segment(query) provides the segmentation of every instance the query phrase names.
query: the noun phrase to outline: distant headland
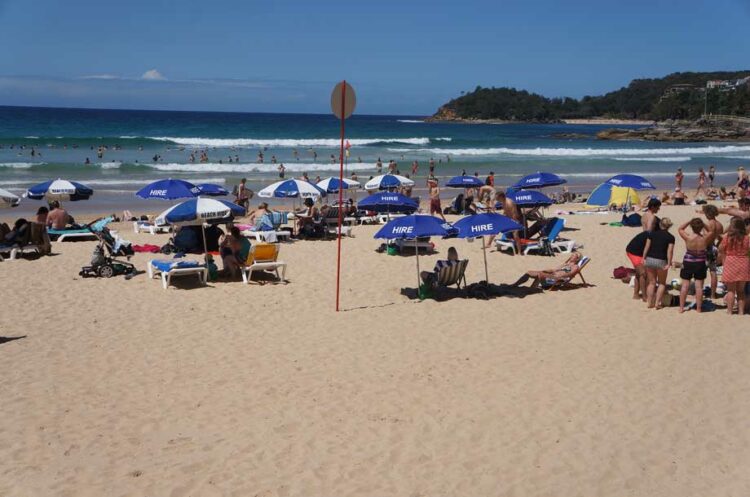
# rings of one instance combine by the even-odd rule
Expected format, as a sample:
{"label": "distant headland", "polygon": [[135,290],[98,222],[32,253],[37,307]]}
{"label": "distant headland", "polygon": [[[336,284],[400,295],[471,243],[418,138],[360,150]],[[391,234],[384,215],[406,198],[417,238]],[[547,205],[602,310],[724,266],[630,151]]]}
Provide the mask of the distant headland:
{"label": "distant headland", "polygon": [[427,122],[486,123],[494,124],[513,123],[552,123],[620,125],[640,125],[648,128],[606,130],[598,134],[600,139],[671,141],[750,141],[750,70],[729,72],[690,72],[674,73],[662,78],[633,80],[628,86],[600,96],[588,96],[578,99],[568,97],[552,98],[513,88],[484,88],[480,86],[441,106]]}

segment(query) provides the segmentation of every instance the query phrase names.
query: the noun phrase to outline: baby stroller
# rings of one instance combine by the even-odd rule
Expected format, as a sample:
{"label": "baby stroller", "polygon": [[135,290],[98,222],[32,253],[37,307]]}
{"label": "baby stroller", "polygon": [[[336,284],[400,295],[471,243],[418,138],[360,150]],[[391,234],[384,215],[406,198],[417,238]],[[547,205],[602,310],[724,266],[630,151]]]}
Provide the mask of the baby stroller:
{"label": "baby stroller", "polygon": [[119,239],[115,239],[109,230],[105,225],[113,219],[109,217],[92,222],[86,226],[97,238],[99,241],[93,252],[91,260],[91,265],[82,267],[79,275],[83,277],[100,277],[109,278],[113,276],[123,274],[127,276],[132,276],[135,272],[135,266],[129,262],[118,260],[117,257],[126,257],[128,260],[134,253],[130,243]]}

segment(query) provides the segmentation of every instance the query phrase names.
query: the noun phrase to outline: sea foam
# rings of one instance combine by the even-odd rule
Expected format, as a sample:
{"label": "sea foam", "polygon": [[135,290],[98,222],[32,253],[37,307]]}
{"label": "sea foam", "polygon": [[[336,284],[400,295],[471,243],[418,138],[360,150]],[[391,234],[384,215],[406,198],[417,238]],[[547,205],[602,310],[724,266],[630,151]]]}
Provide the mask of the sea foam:
{"label": "sea foam", "polygon": [[442,155],[469,156],[493,156],[500,155],[523,156],[570,157],[600,157],[670,155],[688,154],[693,155],[707,155],[716,154],[750,152],[750,146],[715,146],[672,148],[651,148],[647,149],[629,148],[547,148],[510,148],[506,147],[492,148],[421,148],[417,149],[397,148],[389,148],[388,150],[394,152],[424,152]]}
{"label": "sea foam", "polygon": [[[340,139],[312,138],[303,138],[299,139],[287,138],[270,139],[256,138],[214,138],[192,137],[145,137],[153,140],[170,142],[181,145],[197,147],[263,147],[298,148],[321,147],[335,148],[340,146]],[[406,138],[352,138],[347,140],[353,146],[365,146],[383,143],[399,143],[411,145],[428,145],[432,141],[452,141],[451,137],[441,137],[431,139],[427,137],[408,137]]]}

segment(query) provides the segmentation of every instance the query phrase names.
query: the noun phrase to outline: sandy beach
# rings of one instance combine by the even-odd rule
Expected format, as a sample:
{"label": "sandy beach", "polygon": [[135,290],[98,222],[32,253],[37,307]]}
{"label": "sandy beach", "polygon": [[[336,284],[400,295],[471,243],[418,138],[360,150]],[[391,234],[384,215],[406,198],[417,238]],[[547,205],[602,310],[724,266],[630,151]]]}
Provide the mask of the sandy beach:
{"label": "sandy beach", "polygon": [[[614,267],[627,264],[623,249],[636,230],[602,224],[618,220],[616,215],[567,216],[566,237],[577,240],[592,259],[584,273],[590,287],[486,300],[413,301],[399,292],[415,286],[415,259],[376,253],[375,226],[357,227],[343,243],[342,313],[334,312],[336,242],[306,241],[283,244],[280,257],[288,263],[288,284],[211,283],[203,288],[190,278],[167,290],[143,273],[131,279],[81,279],[77,273],[89,260],[95,242],[53,243],[53,257],[0,262],[3,283],[0,340],[1,362],[0,495],[11,497],[42,496],[446,496],[469,495],[542,496],[738,496],[750,494],[750,421],[750,335],[746,319],[717,312],[678,314],[676,307],[651,312],[631,298],[631,288],[610,276]],[[488,252],[490,281],[510,284],[525,270],[559,265],[563,257],[514,256]],[[485,279],[480,243],[437,239],[438,254],[419,258],[423,268],[429,268],[452,246],[469,259],[468,282]],[[167,235],[133,234],[129,222],[111,225],[133,243],[165,244]],[[679,223],[693,216],[694,207],[663,207],[661,214]],[[137,254],[132,260],[142,272],[151,254]],[[681,260],[685,245],[678,242],[674,260]]]}

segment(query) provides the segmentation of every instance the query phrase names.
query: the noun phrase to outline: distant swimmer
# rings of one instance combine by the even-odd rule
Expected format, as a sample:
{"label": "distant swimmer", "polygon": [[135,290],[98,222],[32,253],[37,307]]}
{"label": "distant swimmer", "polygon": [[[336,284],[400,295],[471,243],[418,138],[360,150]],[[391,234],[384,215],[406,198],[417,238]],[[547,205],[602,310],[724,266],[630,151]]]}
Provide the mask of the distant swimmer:
{"label": "distant swimmer", "polygon": [[379,175],[382,171],[382,169],[383,165],[380,157],[379,156],[376,162],[376,168]]}
{"label": "distant swimmer", "polygon": [[318,155],[316,151],[314,149],[312,152],[313,157],[313,161],[316,162],[317,160]]}
{"label": "distant swimmer", "polygon": [[298,150],[296,149],[297,148],[293,149],[293,157],[296,159],[294,160],[299,160],[298,154]]}
{"label": "distant swimmer", "polygon": [[89,158],[87,156],[85,159],[85,165],[90,165],[91,163]]}
{"label": "distant swimmer", "polygon": [[257,163],[261,163],[261,165],[264,161],[264,156],[262,150],[258,152],[257,157]]}
{"label": "distant swimmer", "polygon": [[331,154],[330,157],[330,161],[333,165],[334,164],[337,162],[334,154]]}
{"label": "distant swimmer", "polygon": [[285,173],[286,169],[283,163],[281,163],[277,168],[279,172],[279,177],[280,179],[284,179],[285,177]]}
{"label": "distant swimmer", "polygon": [[414,160],[412,164],[412,166],[411,171],[412,175],[416,175],[418,173],[419,165],[417,160]]}
{"label": "distant swimmer", "polygon": [[277,159],[275,155],[272,155],[271,162],[272,164],[276,164],[277,163]]}
{"label": "distant swimmer", "polygon": [[361,157],[359,156],[358,155],[357,161],[358,163],[362,163],[363,162]]}

